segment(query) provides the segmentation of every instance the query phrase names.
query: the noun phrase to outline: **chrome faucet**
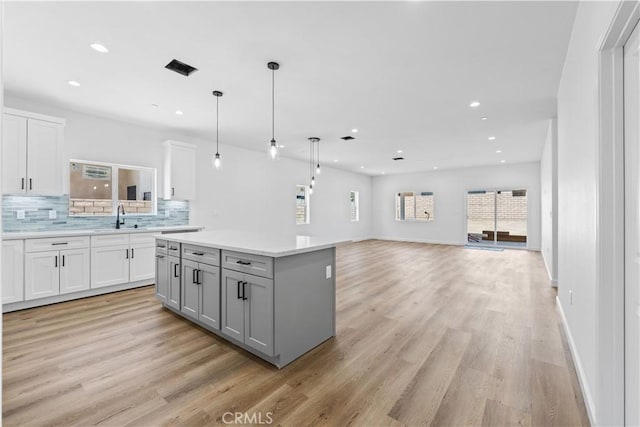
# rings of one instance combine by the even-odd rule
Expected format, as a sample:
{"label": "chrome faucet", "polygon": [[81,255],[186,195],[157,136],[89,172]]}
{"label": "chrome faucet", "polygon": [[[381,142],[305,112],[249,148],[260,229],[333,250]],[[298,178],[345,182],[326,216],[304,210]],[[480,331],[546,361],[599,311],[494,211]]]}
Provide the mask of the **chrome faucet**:
{"label": "chrome faucet", "polygon": [[125,223],[124,217],[121,222],[120,217],[120,211],[122,208],[122,213],[123,217],[126,213],[123,204],[119,204],[117,208],[117,216],[115,226],[116,229],[120,229],[120,225],[124,225]]}

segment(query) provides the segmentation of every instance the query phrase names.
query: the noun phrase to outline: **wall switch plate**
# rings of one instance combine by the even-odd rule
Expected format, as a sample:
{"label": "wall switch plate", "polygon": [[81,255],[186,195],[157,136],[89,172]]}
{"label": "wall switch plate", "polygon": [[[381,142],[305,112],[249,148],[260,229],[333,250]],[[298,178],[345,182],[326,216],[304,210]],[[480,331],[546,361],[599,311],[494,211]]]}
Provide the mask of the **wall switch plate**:
{"label": "wall switch plate", "polygon": [[331,265],[327,265],[326,268],[326,279],[330,279],[332,276],[332,267]]}
{"label": "wall switch plate", "polygon": [[18,210],[16,211],[17,219],[25,219],[25,210]]}
{"label": "wall switch plate", "polygon": [[55,210],[49,210],[49,219],[57,219],[57,211]]}

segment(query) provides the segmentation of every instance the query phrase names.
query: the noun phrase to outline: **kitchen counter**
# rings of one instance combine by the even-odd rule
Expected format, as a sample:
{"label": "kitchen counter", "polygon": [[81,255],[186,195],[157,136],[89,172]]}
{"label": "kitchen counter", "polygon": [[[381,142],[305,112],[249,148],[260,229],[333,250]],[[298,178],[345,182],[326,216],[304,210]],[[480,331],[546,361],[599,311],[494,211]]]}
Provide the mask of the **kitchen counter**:
{"label": "kitchen counter", "polygon": [[301,235],[284,235],[265,233],[233,231],[221,231],[205,231],[194,233],[178,233],[170,235],[170,240],[181,243],[217,248],[218,249],[236,251],[250,254],[266,256],[276,258],[311,252],[334,247],[339,244],[350,242],[350,239],[330,237],[324,237]]}
{"label": "kitchen counter", "polygon": [[[148,233],[152,232],[163,233],[186,231],[198,231],[204,228],[199,226],[181,225],[183,226],[164,226],[139,228],[103,229],[76,229],[62,230],[40,231],[6,232],[2,232],[2,240],[13,240],[39,238],[62,237],[68,236],[89,235],[87,236],[98,235],[118,234],[127,233]],[[189,234],[187,233],[179,233],[182,234]]]}

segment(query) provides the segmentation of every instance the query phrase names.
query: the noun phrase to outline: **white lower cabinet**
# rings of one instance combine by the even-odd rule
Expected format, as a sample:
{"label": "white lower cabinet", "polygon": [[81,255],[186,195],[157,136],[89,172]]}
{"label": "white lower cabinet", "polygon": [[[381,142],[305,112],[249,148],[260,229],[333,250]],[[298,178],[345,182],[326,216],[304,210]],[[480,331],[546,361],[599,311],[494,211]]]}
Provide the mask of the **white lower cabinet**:
{"label": "white lower cabinet", "polygon": [[145,280],[153,280],[156,272],[155,243],[152,234],[119,234],[99,236],[91,236],[91,288],[97,288]]}
{"label": "white lower cabinet", "polygon": [[25,300],[30,300],[85,290],[89,289],[89,238],[85,236],[80,237],[60,238],[30,239],[25,241],[25,257],[24,261],[25,271],[24,290]]}
{"label": "white lower cabinet", "polygon": [[273,280],[222,268],[221,317],[221,332],[267,355],[273,356],[274,348],[274,338],[273,287]]}
{"label": "white lower cabinet", "polygon": [[8,240],[2,242],[2,304],[9,303],[24,301],[24,240]]}

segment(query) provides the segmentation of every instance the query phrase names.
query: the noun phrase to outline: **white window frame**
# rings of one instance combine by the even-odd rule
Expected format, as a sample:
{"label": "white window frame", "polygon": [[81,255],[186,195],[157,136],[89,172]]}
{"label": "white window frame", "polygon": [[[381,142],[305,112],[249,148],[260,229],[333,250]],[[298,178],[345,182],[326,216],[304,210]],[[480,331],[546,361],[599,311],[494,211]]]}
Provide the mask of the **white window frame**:
{"label": "white window frame", "polygon": [[[351,222],[359,222],[359,211],[360,213],[359,204],[359,192],[357,191],[350,191],[349,200],[350,218]],[[351,204],[352,202],[352,196],[355,195],[354,199],[355,207],[355,219],[353,216],[353,212]]]}
{"label": "white window frame", "polygon": [[[406,222],[429,223],[435,221],[435,196],[433,192],[429,191],[401,191],[395,193],[394,208],[394,217],[396,221],[402,222]],[[430,216],[428,220],[420,219],[416,218],[417,196],[431,196],[433,201],[432,200],[433,211]],[[398,203],[406,196],[401,196],[403,193],[413,193],[413,209],[414,217],[408,219],[400,217],[398,209]],[[421,194],[426,193],[428,194]]]}
{"label": "white window frame", "polygon": [[[305,185],[296,185],[296,204],[295,208],[296,210],[295,217],[296,225],[310,225],[310,197],[309,186]],[[298,202],[298,191],[301,187],[304,188],[305,192],[304,198],[305,202],[305,222],[300,223],[297,216]]]}

